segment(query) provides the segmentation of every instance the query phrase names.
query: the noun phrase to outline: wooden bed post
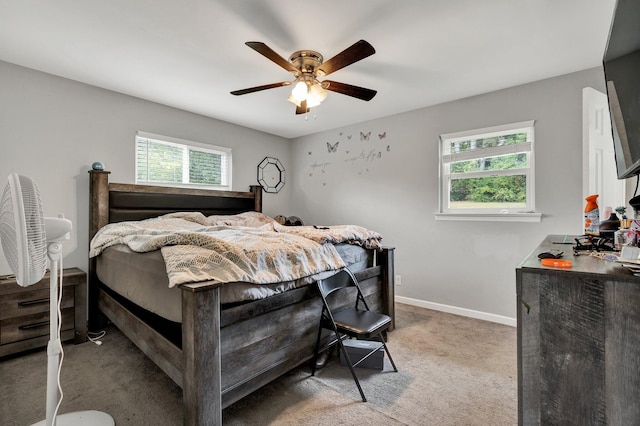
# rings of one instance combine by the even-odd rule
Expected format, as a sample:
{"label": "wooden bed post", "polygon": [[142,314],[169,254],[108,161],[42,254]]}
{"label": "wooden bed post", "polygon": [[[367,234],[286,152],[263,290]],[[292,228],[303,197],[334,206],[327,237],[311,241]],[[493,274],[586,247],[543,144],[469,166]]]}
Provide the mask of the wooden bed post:
{"label": "wooden bed post", "polygon": [[204,286],[196,284],[180,285],[182,292],[182,336],[193,336],[183,340],[182,348],[183,356],[183,381],[184,425],[222,425],[221,355],[220,342],[220,319],[219,286],[212,289],[211,284]]}
{"label": "wooden bed post", "polygon": [[[108,179],[110,172],[104,171],[90,170],[89,222],[89,243],[99,229],[109,223],[109,188]],[[90,258],[88,268],[88,330],[95,331],[104,327],[106,321],[104,316],[99,313],[98,304],[99,293],[97,287],[96,262],[96,258]]]}
{"label": "wooden bed post", "polygon": [[382,268],[382,293],[384,314],[391,316],[392,321],[388,331],[393,331],[395,328],[395,292],[394,257],[395,247],[383,247],[382,251],[377,253],[379,262],[378,263]]}
{"label": "wooden bed post", "polygon": [[258,185],[251,185],[250,187],[250,191],[255,194],[254,203],[254,210],[257,212],[262,212],[262,187]]}

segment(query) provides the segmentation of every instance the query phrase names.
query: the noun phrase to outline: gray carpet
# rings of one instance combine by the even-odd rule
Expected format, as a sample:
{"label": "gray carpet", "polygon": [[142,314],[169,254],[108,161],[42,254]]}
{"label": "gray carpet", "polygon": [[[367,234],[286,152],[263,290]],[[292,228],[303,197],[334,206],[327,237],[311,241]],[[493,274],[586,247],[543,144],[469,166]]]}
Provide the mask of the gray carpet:
{"label": "gray carpet", "polygon": [[[348,370],[332,357],[326,367],[311,377],[308,366],[301,366],[223,411],[223,422],[230,425],[439,425],[517,425],[516,328],[405,305],[396,304],[396,330],[389,334],[389,347],[400,372],[394,373],[385,357],[385,371],[357,368],[368,403],[363,403]],[[182,425],[181,390],[115,328],[109,328],[101,346],[88,343],[78,345],[66,344],[62,380],[65,396],[60,413],[91,409],[107,412],[113,416],[117,425]],[[42,350],[7,359],[0,360],[0,426],[25,426],[45,417],[46,352]]]}

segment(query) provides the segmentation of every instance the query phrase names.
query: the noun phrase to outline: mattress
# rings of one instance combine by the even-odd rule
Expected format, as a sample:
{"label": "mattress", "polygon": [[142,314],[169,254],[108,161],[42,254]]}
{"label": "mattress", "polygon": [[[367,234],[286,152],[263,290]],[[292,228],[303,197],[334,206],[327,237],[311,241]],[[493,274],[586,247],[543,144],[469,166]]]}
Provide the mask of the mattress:
{"label": "mattress", "polygon": [[[99,280],[112,290],[139,306],[170,321],[181,322],[181,291],[178,287],[170,288],[164,261],[159,250],[141,253],[134,252],[125,245],[116,245],[106,249],[96,260],[96,269]],[[241,282],[224,284],[220,289],[221,304],[228,304],[261,299],[312,283],[315,279],[307,278],[301,280],[271,284],[254,284]],[[372,265],[372,251],[356,245],[346,244],[335,244],[336,249],[342,259],[354,273]],[[326,278],[335,272],[331,271],[316,275],[316,279]]]}

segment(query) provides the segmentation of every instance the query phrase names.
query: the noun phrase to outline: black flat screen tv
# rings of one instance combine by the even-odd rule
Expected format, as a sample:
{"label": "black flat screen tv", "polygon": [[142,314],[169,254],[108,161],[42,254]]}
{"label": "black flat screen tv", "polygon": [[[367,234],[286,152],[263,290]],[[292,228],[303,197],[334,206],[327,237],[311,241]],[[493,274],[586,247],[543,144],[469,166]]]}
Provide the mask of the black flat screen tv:
{"label": "black flat screen tv", "polygon": [[612,128],[618,179],[624,179],[640,174],[640,0],[618,0],[616,4],[603,60],[605,78]]}

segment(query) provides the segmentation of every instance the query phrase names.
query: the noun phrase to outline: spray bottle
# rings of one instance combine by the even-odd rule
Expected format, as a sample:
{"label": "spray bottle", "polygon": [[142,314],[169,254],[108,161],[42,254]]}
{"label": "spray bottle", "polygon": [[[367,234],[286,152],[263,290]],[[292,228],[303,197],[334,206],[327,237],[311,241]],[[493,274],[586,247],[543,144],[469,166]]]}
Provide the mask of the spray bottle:
{"label": "spray bottle", "polygon": [[599,210],[597,202],[598,194],[594,194],[585,198],[587,202],[584,211],[584,231],[586,235],[599,235],[599,227],[600,223],[599,214]]}

